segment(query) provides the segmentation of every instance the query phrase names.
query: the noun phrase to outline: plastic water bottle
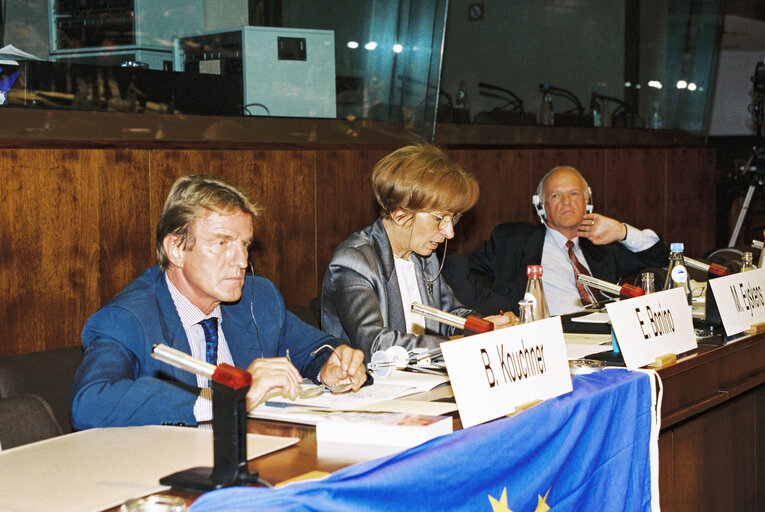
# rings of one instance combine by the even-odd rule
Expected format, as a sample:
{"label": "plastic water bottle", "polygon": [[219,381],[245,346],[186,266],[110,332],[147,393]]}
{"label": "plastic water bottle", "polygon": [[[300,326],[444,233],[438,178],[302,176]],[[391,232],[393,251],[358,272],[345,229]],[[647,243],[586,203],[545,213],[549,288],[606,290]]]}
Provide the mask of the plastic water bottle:
{"label": "plastic water bottle", "polygon": [[653,129],[661,129],[663,126],[663,120],[661,110],[661,102],[657,99],[652,100],[652,110],[650,122],[650,127]]}
{"label": "plastic water bottle", "polygon": [[683,288],[686,295],[688,304],[692,307],[692,298],[689,275],[683,259],[684,243],[672,243],[670,246],[670,256],[666,280],[664,286],[664,290],[668,290],[672,288]]}
{"label": "plastic water bottle", "polygon": [[593,127],[599,127],[603,126],[602,119],[602,109],[600,101],[597,92],[597,88],[592,90],[590,105],[590,112],[592,116],[593,122]]}
{"label": "plastic water bottle", "polygon": [[543,269],[542,265],[528,265],[527,270],[528,279],[524,296],[524,300],[532,301],[533,319],[538,320],[549,318],[549,309],[543,292],[542,279]]}
{"label": "plastic water bottle", "polygon": [[464,80],[460,80],[459,88],[456,95],[455,108],[459,108],[468,109],[468,95],[466,81]]}
{"label": "plastic water bottle", "polygon": [[549,89],[549,85],[545,84],[543,86],[543,96],[541,101],[537,120],[539,125],[550,126],[554,126],[554,113],[551,96]]}

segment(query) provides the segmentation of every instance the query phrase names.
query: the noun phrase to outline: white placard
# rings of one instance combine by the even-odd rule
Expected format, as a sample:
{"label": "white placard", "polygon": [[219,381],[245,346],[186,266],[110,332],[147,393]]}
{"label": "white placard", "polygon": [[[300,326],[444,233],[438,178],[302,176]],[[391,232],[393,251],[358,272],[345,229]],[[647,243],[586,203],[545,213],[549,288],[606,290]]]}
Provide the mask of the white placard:
{"label": "white placard", "polygon": [[668,290],[608,304],[606,306],[623,358],[628,369],[635,369],[654,362],[657,357],[670,353],[679,354],[697,348],[697,344],[690,307],[687,302],[687,297],[682,288],[675,288]]}
{"label": "white placard", "polygon": [[726,332],[728,336],[740,333],[757,323],[765,322],[765,301],[763,297],[763,291],[765,287],[765,268],[742,273],[710,279],[709,282]]}
{"label": "white placard", "polygon": [[514,412],[517,406],[557,396],[572,391],[572,386],[560,317],[552,318],[442,343],[441,347],[463,427],[470,427]]}

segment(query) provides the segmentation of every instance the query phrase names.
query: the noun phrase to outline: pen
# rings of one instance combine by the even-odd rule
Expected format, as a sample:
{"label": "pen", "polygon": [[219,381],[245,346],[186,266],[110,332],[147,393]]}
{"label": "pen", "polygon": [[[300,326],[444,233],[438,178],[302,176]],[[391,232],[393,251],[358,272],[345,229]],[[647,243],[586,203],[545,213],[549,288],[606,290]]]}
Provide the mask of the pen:
{"label": "pen", "polygon": [[324,410],[329,410],[329,408],[324,406],[307,405],[303,404],[295,403],[284,402],[272,401],[265,401],[264,405],[271,407],[282,408],[287,408],[294,407],[307,409]]}

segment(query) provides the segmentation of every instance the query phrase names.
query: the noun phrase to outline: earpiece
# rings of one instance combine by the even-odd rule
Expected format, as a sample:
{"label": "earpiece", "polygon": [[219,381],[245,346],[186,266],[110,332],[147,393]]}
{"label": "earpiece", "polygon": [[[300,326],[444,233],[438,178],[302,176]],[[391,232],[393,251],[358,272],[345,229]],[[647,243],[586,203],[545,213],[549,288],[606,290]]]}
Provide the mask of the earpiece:
{"label": "earpiece", "polygon": [[259,332],[259,328],[254,314],[255,283],[255,275],[254,268],[251,261],[248,261],[250,269],[252,274],[251,287],[250,308],[251,318],[253,322],[255,328],[261,354],[261,358],[265,357],[262,343]]}
{"label": "earpiece", "polygon": [[536,212],[543,224],[545,223],[546,217],[544,206],[541,201],[539,195],[536,194],[532,196],[532,203]]}

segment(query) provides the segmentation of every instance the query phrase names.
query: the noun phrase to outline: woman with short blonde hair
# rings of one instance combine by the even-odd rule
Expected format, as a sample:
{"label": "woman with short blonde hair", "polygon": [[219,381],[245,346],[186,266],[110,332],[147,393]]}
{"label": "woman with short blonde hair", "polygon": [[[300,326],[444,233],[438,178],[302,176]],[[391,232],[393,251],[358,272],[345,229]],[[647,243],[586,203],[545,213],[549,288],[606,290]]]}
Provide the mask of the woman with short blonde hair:
{"label": "woman with short blonde hair", "polygon": [[[322,293],[322,329],[364,351],[366,360],[370,360],[373,353],[397,344],[408,349],[437,349],[445,337],[458,333],[455,329],[411,312],[411,304],[417,302],[464,317],[475,312],[463,307],[441,276],[441,266],[435,252],[438,246],[454,236],[454,227],[463,213],[474,206],[478,199],[479,187],[474,176],[449,159],[440,149],[425,143],[400,148],[379,161],[374,168],[372,184],[380,209],[380,216],[374,224],[352,235],[336,249],[324,278]],[[505,317],[490,317],[497,325],[507,325],[512,319]]]}

